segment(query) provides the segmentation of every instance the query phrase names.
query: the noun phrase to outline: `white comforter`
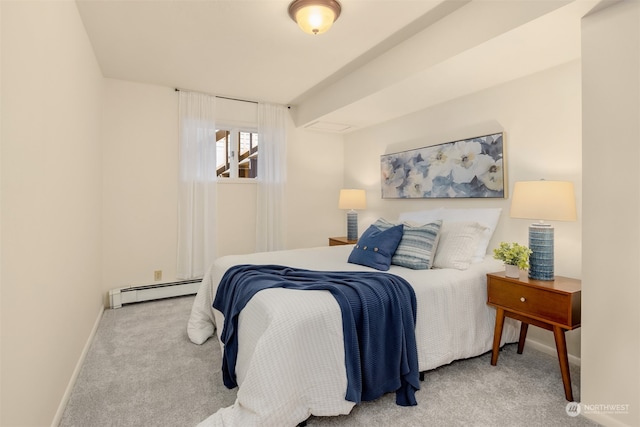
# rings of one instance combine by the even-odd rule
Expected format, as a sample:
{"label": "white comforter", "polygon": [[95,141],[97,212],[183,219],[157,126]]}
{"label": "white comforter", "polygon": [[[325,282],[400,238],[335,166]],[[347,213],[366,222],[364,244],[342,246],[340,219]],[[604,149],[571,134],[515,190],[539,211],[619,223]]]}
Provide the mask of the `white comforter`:
{"label": "white comforter", "polygon": [[[239,344],[236,374],[239,387],[235,404],[221,409],[202,422],[199,426],[294,426],[311,415],[326,416],[349,413],[354,404],[344,399],[347,383],[344,362],[344,348],[340,309],[334,297],[327,291],[271,289],[261,291],[253,297],[239,316]],[[408,280],[415,289],[417,300],[416,338],[420,371],[429,370],[456,360],[479,355],[492,349],[495,310],[486,305],[486,273],[503,269],[501,263],[488,256],[484,262],[475,264],[465,271],[449,269],[415,270],[394,266],[388,271]],[[195,300],[187,327],[190,340],[199,345],[214,334],[216,324],[220,336],[224,318],[212,305],[218,283],[227,268],[239,264],[276,264],[321,271],[374,271],[370,268],[346,263],[352,246],[348,245],[223,257],[217,260],[204,278]],[[507,318],[503,333],[503,343],[517,341],[518,333],[517,323]]]}

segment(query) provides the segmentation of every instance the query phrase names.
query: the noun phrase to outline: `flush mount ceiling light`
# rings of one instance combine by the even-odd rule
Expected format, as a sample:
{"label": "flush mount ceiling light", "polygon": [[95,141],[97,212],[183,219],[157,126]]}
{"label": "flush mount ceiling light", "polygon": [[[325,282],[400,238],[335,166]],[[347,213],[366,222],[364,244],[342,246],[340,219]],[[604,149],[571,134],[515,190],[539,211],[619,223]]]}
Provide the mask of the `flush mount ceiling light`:
{"label": "flush mount ceiling light", "polygon": [[314,35],[323,33],[329,30],[334,22],[337,20],[341,12],[341,5],[335,0],[294,0],[289,4],[288,11],[290,16],[299,26],[304,32]]}

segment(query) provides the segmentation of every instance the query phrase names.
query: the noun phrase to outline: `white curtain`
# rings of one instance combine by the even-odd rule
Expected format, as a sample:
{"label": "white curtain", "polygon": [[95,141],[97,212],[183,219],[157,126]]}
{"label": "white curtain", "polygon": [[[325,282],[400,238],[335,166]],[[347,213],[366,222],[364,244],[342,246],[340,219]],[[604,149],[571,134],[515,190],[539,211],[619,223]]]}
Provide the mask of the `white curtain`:
{"label": "white curtain", "polygon": [[286,117],[287,111],[286,106],[258,103],[258,125],[259,141],[257,199],[256,228],[256,250],[259,252],[285,249],[285,227],[286,219],[285,215],[286,207],[285,191],[286,175]]}
{"label": "white curtain", "polygon": [[215,97],[208,95],[184,91],[180,91],[179,106],[179,130],[180,134],[179,157],[178,241],[177,262],[177,277],[184,279],[198,278],[203,276],[206,268],[214,261],[216,253],[216,140],[215,115]]}

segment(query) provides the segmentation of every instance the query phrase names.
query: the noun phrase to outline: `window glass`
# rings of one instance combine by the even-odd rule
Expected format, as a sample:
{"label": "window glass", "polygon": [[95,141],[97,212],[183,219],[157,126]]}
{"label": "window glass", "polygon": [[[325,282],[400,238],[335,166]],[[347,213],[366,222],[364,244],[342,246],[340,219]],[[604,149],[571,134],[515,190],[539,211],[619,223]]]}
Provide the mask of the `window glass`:
{"label": "window glass", "polygon": [[217,129],[216,136],[217,176],[221,178],[229,177],[234,178],[253,178],[257,177],[258,135],[256,132],[234,129],[229,130],[223,129]]}

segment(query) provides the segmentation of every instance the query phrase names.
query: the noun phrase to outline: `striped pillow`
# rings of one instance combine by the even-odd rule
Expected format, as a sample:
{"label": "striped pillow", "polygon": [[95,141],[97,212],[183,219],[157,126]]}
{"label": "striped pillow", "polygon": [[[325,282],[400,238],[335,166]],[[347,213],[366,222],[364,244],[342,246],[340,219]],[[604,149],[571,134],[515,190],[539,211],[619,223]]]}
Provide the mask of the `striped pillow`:
{"label": "striped pillow", "polygon": [[[421,269],[430,269],[432,266],[435,252],[439,237],[439,233],[442,223],[441,219],[421,226],[412,226],[405,223],[402,238],[391,260],[392,264],[418,270]],[[395,225],[380,217],[373,225],[383,230],[393,227]]]}

